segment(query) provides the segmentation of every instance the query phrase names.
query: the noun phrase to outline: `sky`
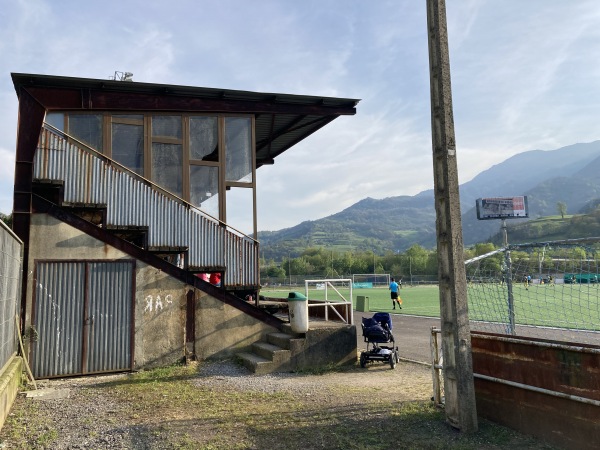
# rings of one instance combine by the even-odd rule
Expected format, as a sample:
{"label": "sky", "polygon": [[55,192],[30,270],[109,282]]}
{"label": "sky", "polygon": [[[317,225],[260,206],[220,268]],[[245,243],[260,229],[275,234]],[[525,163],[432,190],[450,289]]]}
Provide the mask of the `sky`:
{"label": "sky", "polygon": [[[212,0],[117,0],[15,0],[2,4],[0,18],[0,212],[11,212],[18,105],[10,72],[107,79],[117,71],[132,71],[134,81],[266,92],[361,99],[355,116],[342,116],[278,157],[273,166],[263,166],[257,170],[258,230],[278,230],[334,214],[367,197],[380,198],[415,194],[433,187],[428,50],[425,0]],[[454,116],[460,184],[468,181],[480,172],[520,152],[537,149],[552,150],[571,144],[600,140],[600,2],[596,0],[446,0]]]}

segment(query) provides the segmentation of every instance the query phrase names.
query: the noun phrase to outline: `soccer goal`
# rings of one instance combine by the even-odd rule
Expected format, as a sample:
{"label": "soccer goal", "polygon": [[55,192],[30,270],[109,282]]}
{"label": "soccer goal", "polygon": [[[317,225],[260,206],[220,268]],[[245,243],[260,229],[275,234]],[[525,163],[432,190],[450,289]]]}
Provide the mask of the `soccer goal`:
{"label": "soccer goal", "polygon": [[471,328],[475,330],[596,344],[600,343],[600,269],[597,257],[597,249],[600,238],[560,241],[512,245],[466,261],[467,290]]}
{"label": "soccer goal", "polygon": [[352,283],[354,288],[366,288],[383,287],[388,288],[390,283],[390,274],[352,274]]}

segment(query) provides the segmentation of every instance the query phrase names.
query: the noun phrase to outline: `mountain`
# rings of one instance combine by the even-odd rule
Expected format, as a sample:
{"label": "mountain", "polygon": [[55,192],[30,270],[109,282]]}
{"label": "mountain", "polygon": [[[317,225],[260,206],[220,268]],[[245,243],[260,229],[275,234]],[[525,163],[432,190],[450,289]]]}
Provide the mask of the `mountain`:
{"label": "mountain", "polygon": [[[575,144],[552,151],[533,150],[518,154],[482,172],[468,182],[460,185],[460,196],[464,244],[468,245],[487,240],[499,231],[500,221],[495,220],[480,221],[476,219],[475,200],[481,197],[528,195],[530,218],[557,214],[557,202],[565,202],[570,215],[585,208],[592,209],[600,200],[600,140],[590,143]],[[403,251],[415,244],[430,248],[436,246],[434,198],[433,190],[426,190],[414,196],[402,196],[380,199],[366,198],[340,212],[318,220],[303,222],[297,226],[277,231],[259,232],[262,253],[265,258],[279,260],[289,254],[295,255],[308,247],[321,246],[341,251],[350,250],[373,251],[380,254],[390,251]]]}

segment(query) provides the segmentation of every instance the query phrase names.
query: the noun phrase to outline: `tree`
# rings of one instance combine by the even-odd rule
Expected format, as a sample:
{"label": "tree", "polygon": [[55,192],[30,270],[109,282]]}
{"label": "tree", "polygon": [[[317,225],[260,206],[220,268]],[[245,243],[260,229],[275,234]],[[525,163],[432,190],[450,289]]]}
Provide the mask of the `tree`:
{"label": "tree", "polygon": [[556,206],[557,208],[558,213],[560,214],[563,219],[566,214],[567,210],[567,206],[565,202],[559,201]]}
{"label": "tree", "polygon": [[405,256],[409,258],[411,267],[411,273],[416,274],[426,274],[426,269],[428,257],[430,252],[424,248],[417,244],[413,244],[405,253]]}
{"label": "tree", "polygon": [[284,269],[280,267],[274,266],[272,266],[267,269],[266,273],[268,277],[275,278],[283,278],[287,275]]}
{"label": "tree", "polygon": [[7,215],[3,213],[0,213],[0,220],[7,224],[10,227],[12,227],[12,214]]}

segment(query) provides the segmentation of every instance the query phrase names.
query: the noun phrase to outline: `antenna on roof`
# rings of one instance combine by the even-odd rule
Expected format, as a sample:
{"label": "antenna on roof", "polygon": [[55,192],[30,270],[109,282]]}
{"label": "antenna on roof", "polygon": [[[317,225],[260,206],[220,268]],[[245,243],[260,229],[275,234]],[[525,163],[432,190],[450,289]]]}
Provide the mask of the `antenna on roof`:
{"label": "antenna on roof", "polygon": [[129,72],[127,72],[115,71],[114,76],[110,76],[109,79],[119,81],[133,81],[133,73]]}

